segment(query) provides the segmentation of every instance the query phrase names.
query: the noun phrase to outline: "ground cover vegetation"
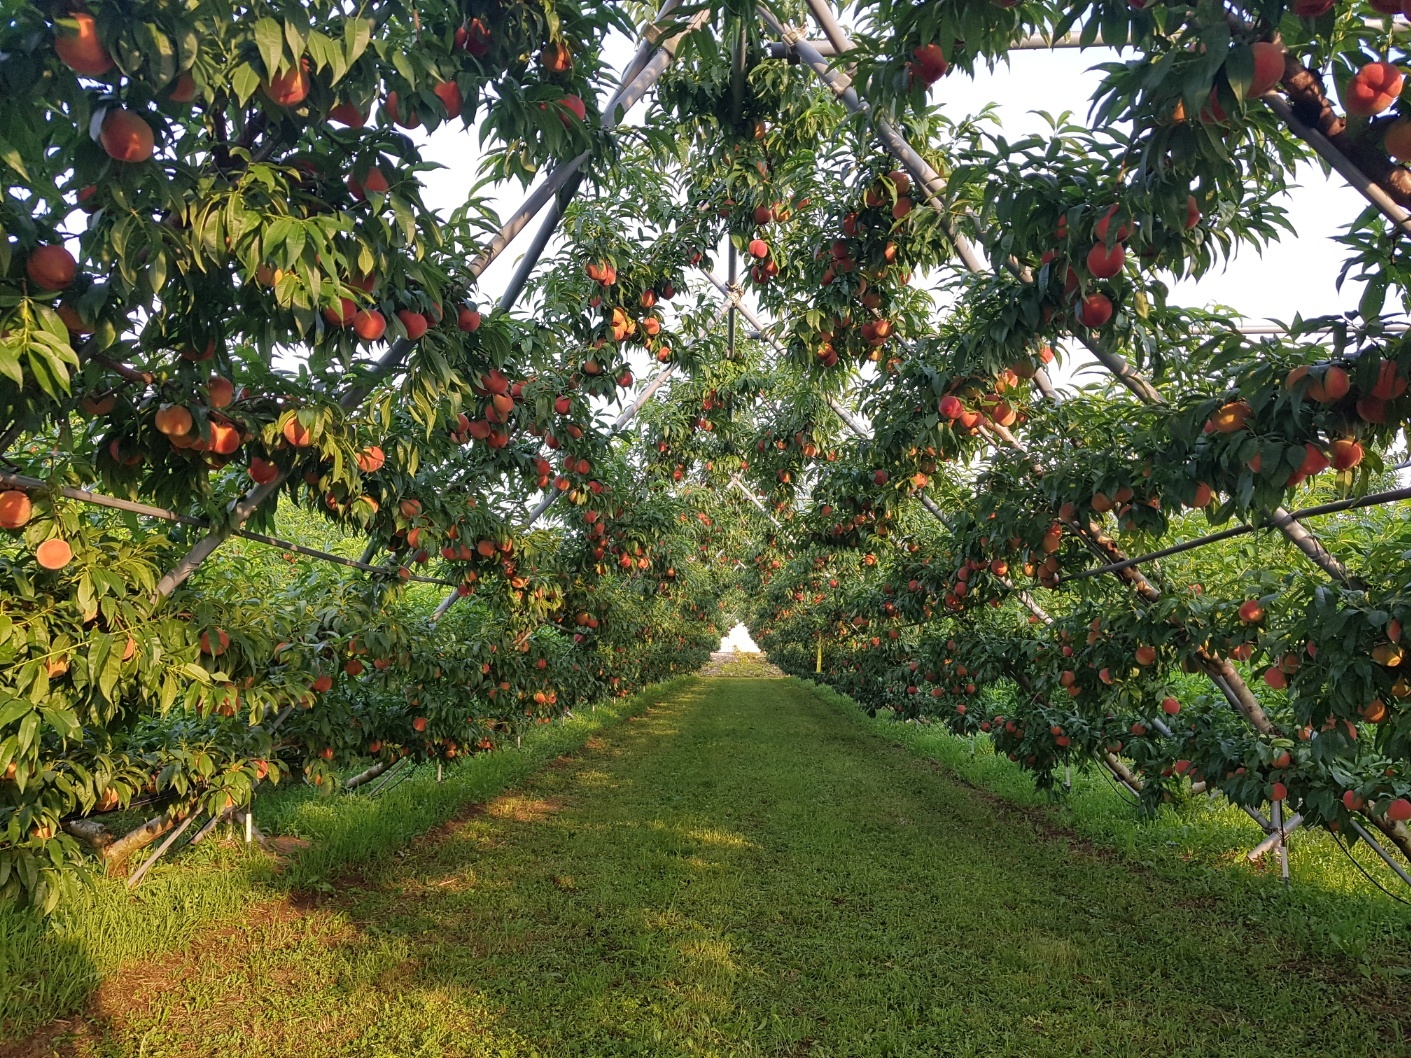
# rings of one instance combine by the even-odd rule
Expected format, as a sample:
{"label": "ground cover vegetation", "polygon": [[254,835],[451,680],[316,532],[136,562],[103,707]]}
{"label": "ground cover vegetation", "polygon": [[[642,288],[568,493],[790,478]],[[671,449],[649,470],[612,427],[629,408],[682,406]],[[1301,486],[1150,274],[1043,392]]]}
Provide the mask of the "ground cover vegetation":
{"label": "ground cover vegetation", "polygon": [[[352,778],[494,751],[565,714],[699,667],[729,616],[744,616],[771,661],[893,715],[983,735],[1048,790],[1074,769],[1103,768],[1152,814],[1197,792],[1254,814],[1276,837],[1296,821],[1403,866],[1411,850],[1411,676],[1404,675],[1408,537],[1398,482],[1411,355],[1404,329],[1411,119],[1400,116],[1407,23],[1386,3],[856,4],[845,36],[827,4],[387,3],[351,12],[328,4],[110,3],[17,3],[0,31],[0,229],[0,897],[44,915],[78,903],[95,871],[141,880],[150,858],[292,783],[336,799]],[[1237,248],[1261,248],[1286,225],[1282,202],[1297,164],[1316,155],[1367,197],[1345,233],[1346,273],[1367,281],[1348,313],[1251,336],[1232,314],[1172,304],[1171,279],[1210,274]],[[1054,117],[1049,134],[1016,138],[943,106],[947,78],[998,62],[1031,37],[1108,45],[1092,114]],[[476,280],[535,211],[499,220],[476,189],[448,216],[423,204],[424,131],[449,125],[480,137],[486,177],[538,187],[531,204],[562,218],[552,253],[539,241],[496,306]],[[1053,386],[1050,367],[1093,360],[1109,375],[1082,388]],[[619,31],[642,45],[616,87],[602,50]],[[1158,558],[1143,557],[1219,529],[1225,538]],[[644,97],[644,113],[620,129],[624,104]]]}
{"label": "ground cover vegetation", "polygon": [[768,1054],[1150,1054],[1237,1046],[1254,1054],[1406,1054],[1400,982],[1269,931],[1209,895],[1198,877],[1131,868],[1024,813],[998,805],[873,732],[795,681],[714,678],[657,695],[637,720],[603,729],[588,745],[403,856],[379,858],[318,903],[267,902],[242,923],[159,963],[128,964],[125,989],[106,985],[84,1016],[52,1028],[39,1053],[169,1055],[254,1046],[272,1054]]}

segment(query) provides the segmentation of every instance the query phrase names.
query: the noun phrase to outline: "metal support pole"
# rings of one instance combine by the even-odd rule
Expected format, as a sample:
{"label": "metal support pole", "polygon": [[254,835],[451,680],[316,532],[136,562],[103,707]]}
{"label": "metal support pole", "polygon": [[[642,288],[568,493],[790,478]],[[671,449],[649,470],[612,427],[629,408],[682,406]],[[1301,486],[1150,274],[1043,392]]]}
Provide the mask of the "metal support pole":
{"label": "metal support pole", "polygon": [[731,123],[737,130],[742,120],[746,85],[746,59],[747,27],[744,19],[740,17],[737,35],[733,41],[730,76],[731,106]]}
{"label": "metal support pole", "polygon": [[[273,481],[253,489],[230,508],[229,527],[214,530],[197,543],[159,582],[155,595],[158,600],[167,596],[189,577],[192,572],[223,543],[232,528],[240,527],[265,500],[276,494],[288,477],[282,471]],[[578,172],[590,159],[593,152],[585,151],[570,162],[555,168],[510,218],[468,269],[471,278],[477,278],[527,224]],[[700,12],[679,32],[657,45],[637,75],[614,92],[604,109],[604,128],[615,127],[618,110],[624,113],[639,101],[670,64],[682,37],[705,24],[712,12],[707,8]],[[351,411],[362,402],[378,380],[400,364],[414,344],[404,339],[394,341],[372,369],[364,373],[364,379],[349,386],[338,403],[346,411]]]}
{"label": "metal support pole", "polygon": [[737,250],[732,240],[728,247],[727,256],[728,266],[727,281],[730,293],[730,306],[728,310],[727,333],[727,357],[734,360],[736,349],[737,312],[736,304],[739,299],[739,289],[737,283]]}
{"label": "metal support pole", "polygon": [[[1287,836],[1302,824],[1303,818],[1301,814],[1295,814],[1284,823],[1278,822],[1283,812],[1277,804],[1274,811],[1276,821],[1266,826],[1267,837],[1251,850],[1246,857],[1249,862],[1256,862],[1277,844],[1281,849],[1281,857],[1284,862],[1284,874],[1287,879],[1287,851],[1285,843]],[[1251,812],[1252,817],[1258,814]],[[1258,816],[1257,822],[1263,817]]]}
{"label": "metal support pole", "polygon": [[1287,100],[1272,89],[1261,98],[1295,135],[1307,142],[1317,155],[1344,178],[1348,185],[1357,191],[1380,212],[1403,234],[1411,234],[1411,214],[1397,202],[1319,131],[1306,125],[1295,116]]}
{"label": "metal support pole", "polygon": [[196,819],[200,813],[193,811],[180,825],[169,834],[156,850],[127,881],[127,888],[131,890],[137,887],[150,869],[165,853]]}
{"label": "metal support pole", "polygon": [[[642,391],[633,402],[615,421],[610,434],[615,436],[626,426],[674,373],[677,365],[673,362],[665,367]],[[551,490],[528,514],[521,531],[527,530],[556,502],[560,494],[557,490]],[[458,587],[451,591],[438,605],[431,618],[432,624],[439,621],[460,596]]]}
{"label": "metal support pole", "polygon": [[581,172],[575,174],[554,198],[547,211],[539,229],[526,251],[516,271],[503,291],[496,312],[507,312],[516,302],[563,217],[567,202],[575,195],[583,177]]}
{"label": "metal support pole", "polygon": [[730,482],[751,501],[777,529],[782,531],[782,525],[768,510],[755,494],[743,484],[738,477],[731,477]]}
{"label": "metal support pole", "polygon": [[1411,887],[1411,876],[1381,845],[1364,827],[1353,818],[1349,824],[1360,838],[1368,844],[1392,869],[1407,885]]}

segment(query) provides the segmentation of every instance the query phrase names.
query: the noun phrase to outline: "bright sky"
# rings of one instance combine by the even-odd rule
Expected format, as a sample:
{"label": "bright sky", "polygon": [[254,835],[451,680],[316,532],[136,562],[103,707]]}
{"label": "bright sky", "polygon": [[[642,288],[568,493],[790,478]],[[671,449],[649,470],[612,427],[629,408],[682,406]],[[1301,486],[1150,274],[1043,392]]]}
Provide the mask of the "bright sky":
{"label": "bright sky", "polygon": [[[1345,253],[1331,239],[1365,207],[1365,201],[1334,174],[1330,179],[1311,164],[1298,174],[1298,186],[1286,203],[1295,232],[1262,255],[1253,247],[1240,250],[1228,267],[1197,282],[1183,281],[1173,288],[1173,302],[1202,307],[1221,305],[1235,309],[1252,322],[1337,312],[1355,304],[1361,289],[1350,282],[1340,294],[1335,283]],[[933,89],[934,98],[957,118],[994,103],[1004,132],[1011,137],[1045,129],[1044,121],[1034,113],[1035,85],[1043,85],[1042,104],[1054,115],[1069,110],[1080,123],[1085,116],[1099,77],[1088,68],[1115,55],[1104,49],[1037,50],[1012,52],[1010,65],[969,78],[958,72],[942,79]],[[460,203],[475,179],[478,158],[474,135],[445,127],[427,141],[427,157],[447,167],[424,176],[426,202],[435,208],[449,210]],[[537,224],[529,226],[481,279],[487,299],[502,289]],[[511,185],[494,197],[502,214],[511,212],[523,195]],[[625,41],[613,41],[607,55],[620,68],[632,52]],[[1297,259],[1297,270],[1276,264]]]}
{"label": "bright sky", "polygon": [[738,622],[722,640],[719,650],[726,652],[733,651],[758,653],[760,649],[755,643],[745,625]]}

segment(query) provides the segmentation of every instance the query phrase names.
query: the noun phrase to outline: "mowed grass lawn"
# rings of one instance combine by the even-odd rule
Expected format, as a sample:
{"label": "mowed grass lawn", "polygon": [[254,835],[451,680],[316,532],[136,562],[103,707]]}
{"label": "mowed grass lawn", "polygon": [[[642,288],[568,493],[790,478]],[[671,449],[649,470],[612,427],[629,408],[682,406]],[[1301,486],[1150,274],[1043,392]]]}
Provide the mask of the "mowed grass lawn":
{"label": "mowed grass lawn", "polygon": [[14,1054],[391,1056],[842,1055],[1411,1055],[1403,1036],[1411,990],[1356,976],[1349,964],[1307,953],[1238,922],[1188,883],[1160,879],[1035,825],[879,738],[793,680],[698,680],[637,720],[617,726],[493,803],[314,901],[272,901],[178,955],[132,967],[102,986],[88,1015],[51,1028]]}

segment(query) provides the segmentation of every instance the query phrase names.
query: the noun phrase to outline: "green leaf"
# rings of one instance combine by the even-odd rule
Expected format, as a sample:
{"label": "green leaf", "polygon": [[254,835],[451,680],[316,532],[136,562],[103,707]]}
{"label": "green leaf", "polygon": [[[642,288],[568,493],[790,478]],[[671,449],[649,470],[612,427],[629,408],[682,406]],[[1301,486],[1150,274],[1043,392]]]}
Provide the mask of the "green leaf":
{"label": "green leaf", "polygon": [[350,19],[345,23],[344,36],[344,51],[347,63],[349,67],[360,58],[370,43],[372,27],[371,21],[366,19]]}
{"label": "green leaf", "polygon": [[16,737],[18,754],[24,754],[28,752],[33,743],[39,727],[41,717],[37,710],[31,710],[21,722]]}
{"label": "green leaf", "polygon": [[288,44],[290,52],[297,63],[299,57],[303,55],[305,48],[304,38],[300,29],[291,22],[286,22],[284,26],[284,40]]}
{"label": "green leaf", "polygon": [[33,711],[34,706],[26,700],[11,697],[7,705],[0,706],[0,729],[10,726],[22,717]]}
{"label": "green leaf", "polygon": [[26,183],[33,182],[24,164],[23,155],[6,139],[0,136],[0,159],[12,168]]}
{"label": "green leaf", "polygon": [[82,736],[82,728],[77,718],[71,710],[54,708],[49,706],[41,706],[40,711],[46,723],[64,739],[76,739]]}
{"label": "green leaf", "polygon": [[11,380],[18,387],[24,384],[24,373],[19,359],[17,346],[11,342],[0,342],[0,374]]}
{"label": "green leaf", "polygon": [[264,64],[267,76],[273,77],[279,70],[284,53],[284,35],[282,27],[273,18],[263,17],[256,22],[253,33],[258,51]]}

